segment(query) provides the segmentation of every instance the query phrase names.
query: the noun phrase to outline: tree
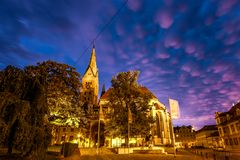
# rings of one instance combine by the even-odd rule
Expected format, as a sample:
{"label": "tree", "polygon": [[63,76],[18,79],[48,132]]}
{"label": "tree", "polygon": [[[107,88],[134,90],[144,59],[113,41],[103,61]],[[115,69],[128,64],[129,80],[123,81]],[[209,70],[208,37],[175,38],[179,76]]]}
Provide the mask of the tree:
{"label": "tree", "polygon": [[8,147],[8,153],[11,154],[13,148],[21,152],[21,157],[26,157],[23,159],[44,159],[45,152],[50,141],[51,135],[51,131],[48,125],[47,119],[45,118],[48,113],[48,108],[46,104],[46,100],[44,82],[36,78],[31,77],[26,74],[23,70],[16,68],[12,66],[8,66],[4,71],[1,71],[0,86],[0,138],[1,136],[0,144]]}
{"label": "tree", "polygon": [[153,122],[153,118],[149,115],[149,102],[152,96],[149,92],[145,92],[142,87],[138,85],[137,81],[139,73],[136,71],[129,71],[120,73],[115,77],[113,77],[111,82],[112,86],[108,99],[109,100],[107,105],[110,107],[109,118],[110,119],[106,126],[108,130],[112,136],[120,136],[127,137],[128,133],[128,123],[129,113],[131,113],[130,117],[132,117],[132,122],[130,125],[130,131],[131,136],[141,135],[144,137],[150,133],[150,127]]}
{"label": "tree", "polygon": [[34,77],[38,77],[45,80],[46,84],[46,88],[47,104],[49,108],[50,112],[49,119],[52,124],[61,125],[69,125],[79,127],[85,127],[87,122],[85,114],[82,108],[83,104],[80,101],[80,89],[81,85],[80,80],[80,76],[76,69],[66,64],[59,63],[51,61],[45,61],[47,62],[38,63],[37,66],[29,66],[25,68],[26,73]]}
{"label": "tree", "polygon": [[8,152],[11,154],[13,148],[21,152],[21,156],[30,159],[44,159],[44,155],[51,138],[51,129],[49,123],[49,119],[51,123],[64,125],[66,124],[78,126],[86,124],[86,119],[83,113],[79,99],[80,87],[79,75],[74,68],[65,64],[49,61],[41,63],[39,63],[35,66],[27,66],[24,70],[9,66],[4,70],[0,72],[0,145],[8,146]]}

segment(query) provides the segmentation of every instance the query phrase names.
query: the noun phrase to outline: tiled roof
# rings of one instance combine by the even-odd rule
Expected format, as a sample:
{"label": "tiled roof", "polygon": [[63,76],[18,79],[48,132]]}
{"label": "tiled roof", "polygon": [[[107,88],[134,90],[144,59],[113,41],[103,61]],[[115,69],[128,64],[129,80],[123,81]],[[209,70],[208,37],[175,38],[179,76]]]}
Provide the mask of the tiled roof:
{"label": "tiled roof", "polygon": [[240,110],[240,102],[238,102],[238,103],[231,107],[231,109],[229,111],[220,113],[219,116],[219,117],[224,116],[227,114],[231,115],[235,115],[236,113],[236,109],[239,108]]}
{"label": "tiled roof", "polygon": [[[142,87],[141,85],[140,90],[143,94],[149,94],[153,97],[151,98],[156,98],[156,97],[148,88],[144,87]],[[110,88],[102,95],[103,96],[99,99],[104,100],[108,99],[109,96],[113,89],[114,88]]]}
{"label": "tiled roof", "polygon": [[108,95],[112,92],[113,88],[109,88],[100,98],[101,100],[105,100],[110,96]]}
{"label": "tiled roof", "polygon": [[219,132],[217,131],[214,132],[210,134],[211,135],[207,137],[215,137],[219,136]]}
{"label": "tiled roof", "polygon": [[174,126],[174,131],[181,130],[179,129],[184,129],[189,128],[187,129],[192,129],[192,126],[188,125],[190,126],[186,126],[184,125],[180,127],[179,126],[175,127]]}
{"label": "tiled roof", "polygon": [[205,126],[196,132],[198,132],[210,130],[217,130],[217,126],[215,125],[207,125]]}

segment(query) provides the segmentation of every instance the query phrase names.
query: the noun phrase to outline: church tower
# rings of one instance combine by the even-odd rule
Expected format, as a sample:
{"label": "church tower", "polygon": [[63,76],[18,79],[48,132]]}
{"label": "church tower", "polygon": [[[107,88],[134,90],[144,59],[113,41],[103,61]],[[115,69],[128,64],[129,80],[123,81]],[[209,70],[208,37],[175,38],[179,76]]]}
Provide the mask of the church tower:
{"label": "church tower", "polygon": [[86,70],[84,74],[82,79],[82,83],[81,98],[83,102],[88,102],[86,103],[91,104],[96,105],[98,100],[98,93],[99,85],[98,74],[98,70],[96,61],[95,46],[93,45],[90,61]]}

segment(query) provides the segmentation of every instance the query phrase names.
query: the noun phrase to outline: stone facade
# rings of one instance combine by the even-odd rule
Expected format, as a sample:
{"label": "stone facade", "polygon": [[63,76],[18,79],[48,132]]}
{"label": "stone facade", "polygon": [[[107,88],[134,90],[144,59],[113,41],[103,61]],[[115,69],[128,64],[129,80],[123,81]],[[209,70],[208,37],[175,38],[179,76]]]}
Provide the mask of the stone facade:
{"label": "stone facade", "polygon": [[219,134],[221,138],[224,142],[224,148],[227,150],[236,150],[240,151],[240,102],[239,102],[233,106],[232,107],[229,111],[225,112],[217,112],[215,113],[215,117],[218,129]]}
{"label": "stone facade", "polygon": [[64,142],[69,142],[78,143],[80,148],[81,147],[87,147],[91,146],[91,135],[96,134],[91,132],[95,131],[93,128],[98,121],[98,109],[99,111],[98,102],[99,83],[98,76],[98,70],[97,66],[96,59],[95,47],[93,46],[89,63],[87,68],[83,76],[82,81],[82,86],[80,90],[80,98],[81,102],[83,102],[86,107],[86,112],[88,113],[89,125],[88,132],[87,130],[88,135],[83,135],[84,132],[78,128],[77,127],[69,126],[60,126],[54,125],[53,128],[52,133],[53,137],[52,140],[52,144],[60,144]]}
{"label": "stone facade", "polygon": [[52,142],[50,143],[55,144],[61,144],[65,142],[79,143],[79,147],[87,147],[89,143],[89,140],[85,138],[87,136],[83,135],[84,132],[79,128],[68,126],[61,126],[53,125],[52,128]]}
{"label": "stone facade", "polygon": [[207,125],[205,126],[196,132],[196,141],[195,146],[206,148],[218,148],[222,146],[221,140],[218,133],[217,126],[215,125]]}
{"label": "stone facade", "polygon": [[86,102],[88,104],[97,105],[98,97],[99,88],[98,71],[96,60],[96,57],[95,48],[93,45],[90,61],[86,70],[83,76],[82,81],[81,96],[81,100],[82,102]]}
{"label": "stone facade", "polygon": [[[89,127],[86,135],[82,135],[83,132],[77,128],[73,128],[70,126],[54,126],[53,133],[53,137],[52,144],[59,143],[67,142],[72,141],[70,142],[78,143],[80,147],[91,147],[96,145],[96,139],[98,132],[97,128],[100,124],[101,128],[101,132],[100,137],[104,132],[104,124],[106,120],[106,116],[105,116],[109,109],[105,104],[106,104],[108,100],[107,97],[111,89],[105,92],[105,87],[103,87],[100,100],[98,102],[99,84],[98,75],[98,71],[96,59],[95,47],[93,46],[89,63],[87,68],[83,76],[82,81],[82,87],[80,93],[80,98],[86,107],[88,115],[89,123]],[[152,136],[152,141],[153,145],[168,145],[173,144],[173,131],[171,117],[164,104],[161,103],[145,86],[140,89],[144,92],[150,92],[152,96],[150,103],[149,101],[150,110],[149,114],[153,116],[156,122],[152,127],[150,133]],[[113,139],[110,137],[105,137],[105,146],[112,147],[119,147],[126,142],[124,139],[117,138]],[[130,139],[130,143],[136,145],[142,144],[143,138],[139,137],[135,137]]]}
{"label": "stone facade", "polygon": [[182,127],[176,126],[178,127],[174,127],[175,141],[177,145],[178,143],[178,147],[183,148],[190,148],[195,144],[196,138],[196,133],[192,126],[180,126]]}
{"label": "stone facade", "polygon": [[[155,122],[152,127],[152,130],[150,131],[150,135],[152,135],[152,144],[155,145],[169,145],[173,144],[173,131],[171,119],[170,115],[166,108],[164,104],[163,104],[145,87],[141,87],[141,91],[145,93],[147,92],[151,94],[152,96],[151,101],[150,99],[149,106],[150,110],[149,114],[151,114],[155,120]],[[106,120],[104,115],[111,109],[106,105],[108,101],[108,95],[110,94],[111,90],[110,88],[108,91],[101,96],[100,103],[100,111],[101,109],[100,115],[100,119],[102,120]],[[122,143],[123,144],[125,143],[125,139],[115,138],[113,139],[109,137],[105,139],[109,142],[106,143],[113,147],[120,147]],[[142,140],[146,137],[143,138],[140,137],[136,138],[130,138],[130,143],[134,145],[135,146],[139,146],[142,144]]]}

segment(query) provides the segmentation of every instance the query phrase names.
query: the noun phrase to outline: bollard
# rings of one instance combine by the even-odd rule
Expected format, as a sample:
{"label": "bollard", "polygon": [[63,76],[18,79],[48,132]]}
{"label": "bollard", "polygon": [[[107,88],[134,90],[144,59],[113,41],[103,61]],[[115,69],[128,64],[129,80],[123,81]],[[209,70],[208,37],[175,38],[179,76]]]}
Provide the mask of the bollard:
{"label": "bollard", "polygon": [[216,160],[216,156],[217,155],[213,154],[213,160]]}

